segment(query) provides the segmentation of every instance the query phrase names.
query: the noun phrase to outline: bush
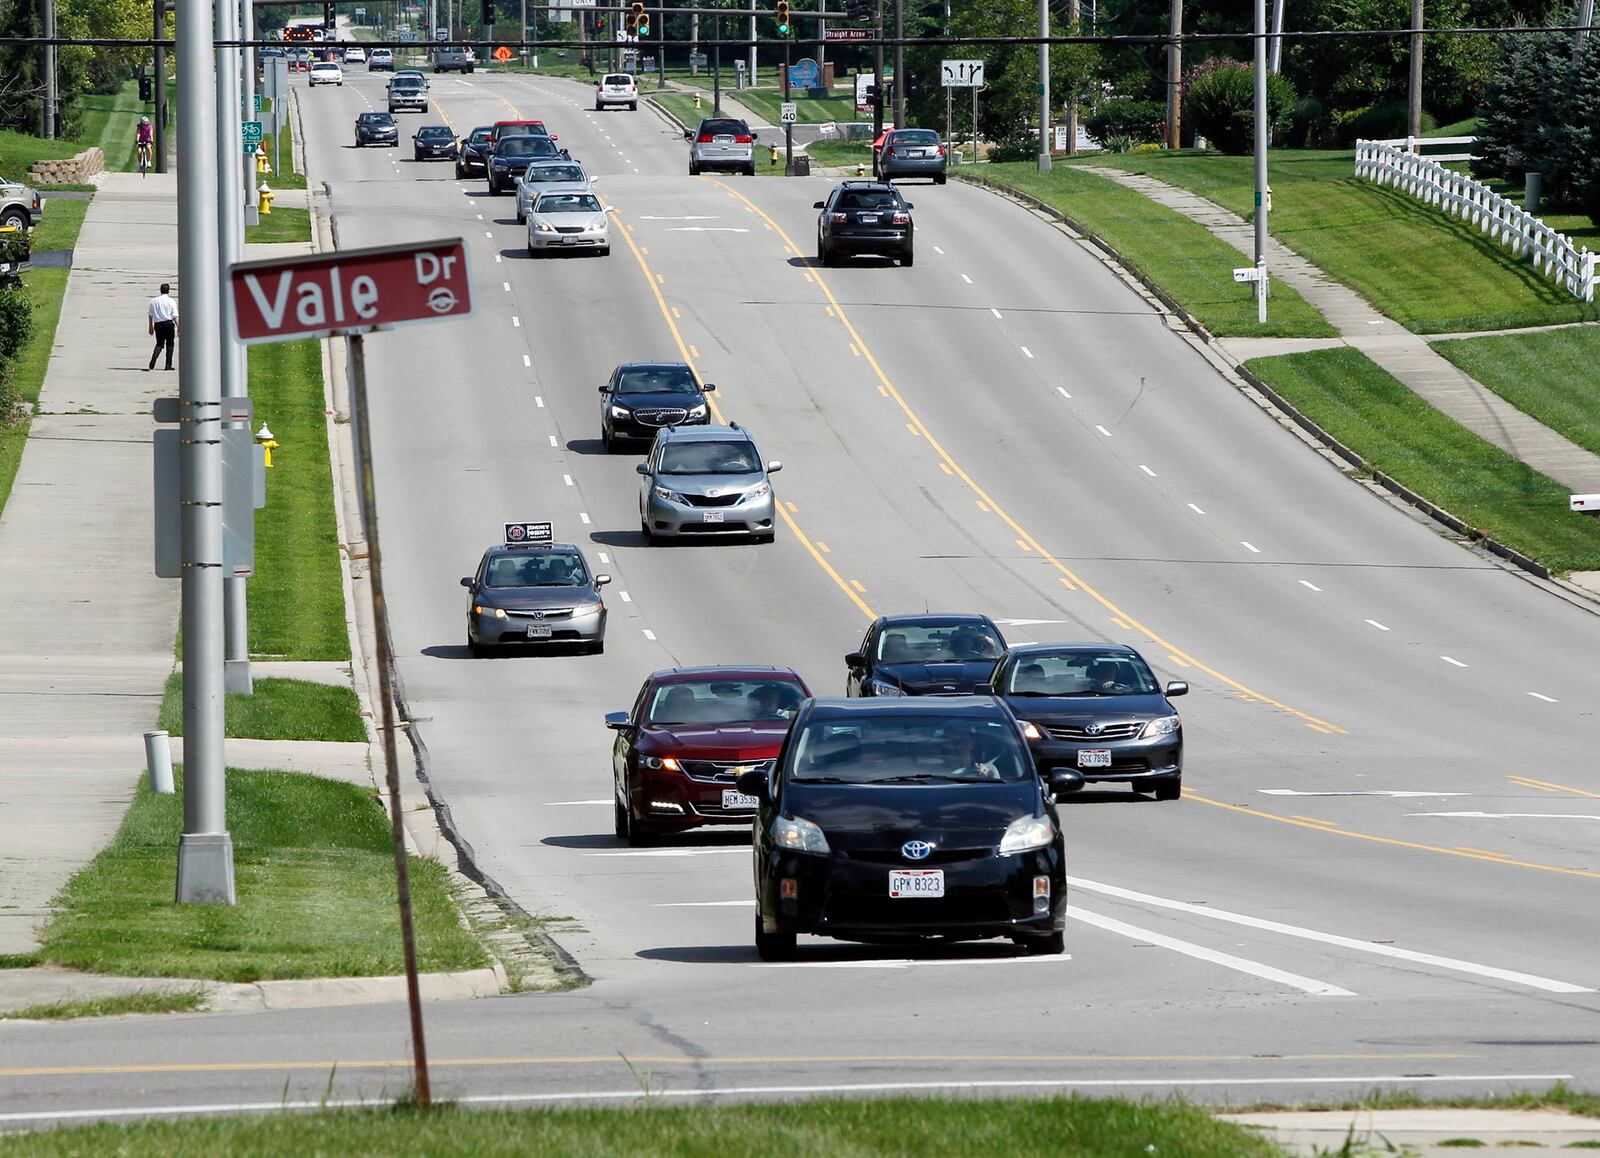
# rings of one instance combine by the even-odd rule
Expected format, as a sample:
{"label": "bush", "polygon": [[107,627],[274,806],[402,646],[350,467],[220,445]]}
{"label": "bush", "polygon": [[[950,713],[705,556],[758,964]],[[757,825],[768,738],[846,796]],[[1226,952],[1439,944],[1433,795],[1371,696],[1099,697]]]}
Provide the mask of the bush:
{"label": "bush", "polygon": [[[1403,138],[1407,135],[1409,124],[1409,108],[1407,102],[1398,100],[1336,113],[1334,119],[1334,136],[1336,145],[1341,148],[1351,148],[1357,139],[1388,140]],[[1427,132],[1437,127],[1436,118],[1424,111],[1421,120],[1422,131]]]}
{"label": "bush", "polygon": [[988,160],[995,163],[1033,161],[1039,156],[1039,139],[1036,133],[1024,132],[1020,134],[1014,134],[992,146],[987,155]]}
{"label": "bush", "polygon": [[[1252,151],[1254,127],[1254,76],[1252,68],[1240,62],[1223,61],[1193,77],[1185,92],[1184,113],[1186,126],[1206,138],[1224,153],[1241,154]],[[1294,100],[1293,85],[1281,75],[1269,75],[1267,88],[1268,125],[1276,131]]]}
{"label": "bush", "polygon": [[1128,98],[1114,98],[1105,102],[1085,120],[1086,131],[1096,141],[1105,146],[1110,146],[1112,138],[1128,138],[1133,144],[1161,141],[1166,113],[1165,105],[1161,102]]}
{"label": "bush", "polygon": [[15,358],[32,333],[33,320],[31,300],[19,285],[0,286],[0,365],[7,364]]}
{"label": "bush", "polygon": [[1314,97],[1302,97],[1294,102],[1286,115],[1281,136],[1277,143],[1293,148],[1321,147],[1332,140],[1332,121],[1323,102]]}

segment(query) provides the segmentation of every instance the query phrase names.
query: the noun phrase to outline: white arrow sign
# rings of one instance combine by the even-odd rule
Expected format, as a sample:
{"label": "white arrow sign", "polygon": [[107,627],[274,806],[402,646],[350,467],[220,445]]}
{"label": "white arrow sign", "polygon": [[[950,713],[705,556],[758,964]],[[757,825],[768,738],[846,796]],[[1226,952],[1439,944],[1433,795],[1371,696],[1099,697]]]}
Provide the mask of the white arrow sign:
{"label": "white arrow sign", "polygon": [[984,60],[941,60],[941,82],[944,87],[984,87]]}

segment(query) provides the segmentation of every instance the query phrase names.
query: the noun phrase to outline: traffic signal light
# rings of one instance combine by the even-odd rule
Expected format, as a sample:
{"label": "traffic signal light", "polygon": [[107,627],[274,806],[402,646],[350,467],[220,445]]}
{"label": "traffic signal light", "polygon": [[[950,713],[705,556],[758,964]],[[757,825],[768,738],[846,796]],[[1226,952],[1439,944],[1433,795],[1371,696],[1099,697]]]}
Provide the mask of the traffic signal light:
{"label": "traffic signal light", "polygon": [[154,98],[154,78],[149,75],[140,75],[138,79],[139,83],[139,99],[141,103],[151,103]]}
{"label": "traffic signal light", "polygon": [[788,36],[791,30],[790,11],[790,5],[789,0],[777,0],[776,7],[777,32],[781,35]]}
{"label": "traffic signal light", "polygon": [[642,5],[635,3],[630,11],[624,14],[624,30],[627,35],[631,36],[636,35],[638,22],[638,12]]}
{"label": "traffic signal light", "polygon": [[873,8],[871,0],[849,0],[847,8],[847,15],[850,20],[860,22],[870,20],[873,14]]}
{"label": "traffic signal light", "polygon": [[335,5],[333,0],[328,0],[324,5],[324,27],[330,31],[336,28],[336,18]]}
{"label": "traffic signal light", "polygon": [[646,37],[650,34],[650,19],[645,7],[643,0],[635,0],[632,6],[637,36]]}
{"label": "traffic signal light", "polygon": [[487,26],[493,26],[495,19],[494,0],[481,0],[481,23]]}

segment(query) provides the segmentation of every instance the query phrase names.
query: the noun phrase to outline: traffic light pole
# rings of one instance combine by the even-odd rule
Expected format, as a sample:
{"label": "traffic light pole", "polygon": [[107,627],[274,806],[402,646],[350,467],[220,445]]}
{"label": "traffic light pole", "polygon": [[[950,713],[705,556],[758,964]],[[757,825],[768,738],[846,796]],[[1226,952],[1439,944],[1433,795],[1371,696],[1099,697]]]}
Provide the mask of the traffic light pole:
{"label": "traffic light pole", "polygon": [[[783,74],[782,81],[782,99],[785,104],[791,102],[791,86],[790,67],[791,43],[785,36],[784,45]],[[793,175],[793,122],[784,117],[785,155],[785,176]]]}
{"label": "traffic light pole", "polygon": [[[167,173],[166,114],[167,110],[166,51],[164,44],[158,43],[154,50],[154,94],[155,101],[154,134],[155,168],[158,173]],[[154,0],[153,11],[154,38],[159,42],[165,40],[166,6],[165,0]]]}
{"label": "traffic light pole", "polygon": [[875,36],[879,43],[875,47],[874,108],[873,137],[874,143],[883,134],[883,96],[885,84],[884,71],[884,54],[882,43],[884,17],[883,0],[875,0],[875,16],[874,20]]}
{"label": "traffic light pole", "polygon": [[721,91],[720,80],[721,18],[720,13],[713,17],[714,24],[713,65],[713,116],[720,116],[722,112],[720,102]]}

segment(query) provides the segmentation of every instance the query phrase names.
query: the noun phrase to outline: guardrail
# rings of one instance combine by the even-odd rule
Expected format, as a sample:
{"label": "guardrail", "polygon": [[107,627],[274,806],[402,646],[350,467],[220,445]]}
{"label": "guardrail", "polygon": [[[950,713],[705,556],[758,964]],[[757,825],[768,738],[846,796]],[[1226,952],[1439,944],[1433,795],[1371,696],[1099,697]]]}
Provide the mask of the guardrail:
{"label": "guardrail", "polygon": [[[1534,266],[1586,303],[1595,301],[1596,255],[1467,175],[1445,168],[1439,160],[1468,158],[1427,158],[1399,145],[1415,146],[1421,139],[1409,137],[1402,142],[1359,140],[1355,150],[1355,175],[1398,190],[1464,220],[1511,250],[1514,257],[1530,256]],[[1474,138],[1432,138],[1436,143],[1460,143]]]}

